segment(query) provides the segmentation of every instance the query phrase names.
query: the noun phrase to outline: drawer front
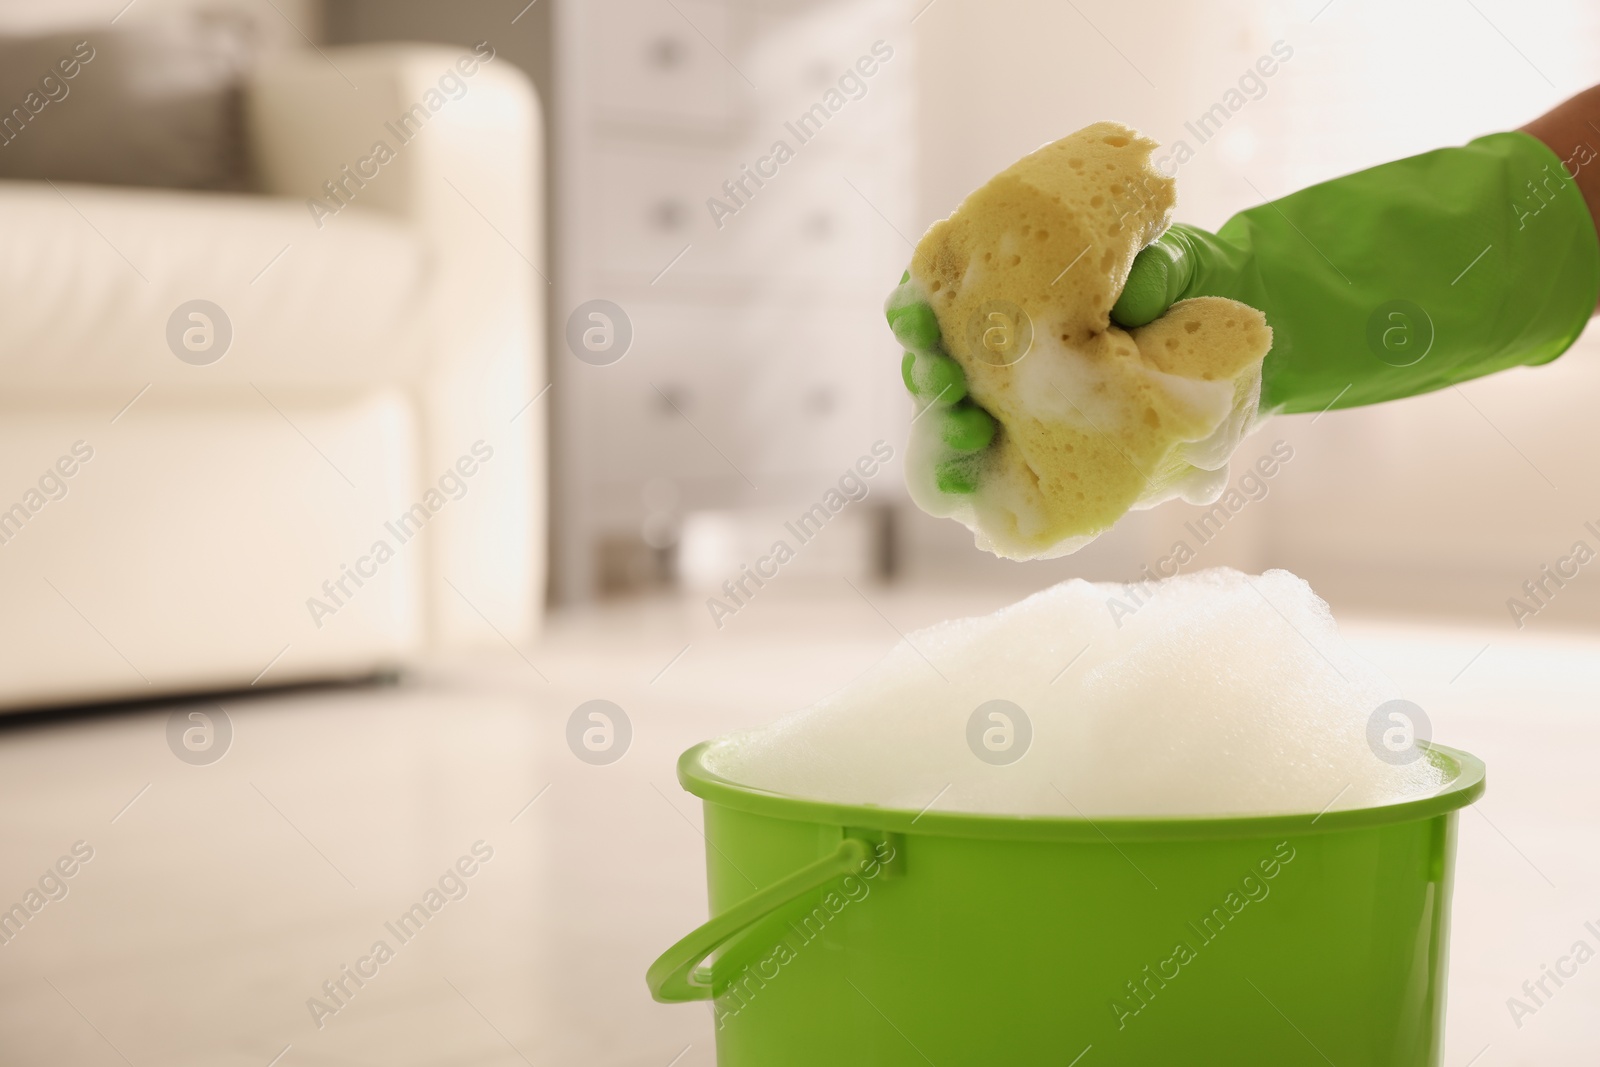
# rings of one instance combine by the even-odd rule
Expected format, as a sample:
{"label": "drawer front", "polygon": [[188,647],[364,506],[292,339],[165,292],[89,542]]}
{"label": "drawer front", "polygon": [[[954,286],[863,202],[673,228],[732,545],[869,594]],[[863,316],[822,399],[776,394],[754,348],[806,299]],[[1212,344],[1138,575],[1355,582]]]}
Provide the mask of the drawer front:
{"label": "drawer front", "polygon": [[749,489],[739,471],[750,474],[748,458],[754,434],[741,398],[748,394],[752,365],[740,345],[740,331],[731,319],[739,313],[735,305],[632,299],[620,294],[616,299],[631,319],[634,340],[624,360],[607,367],[579,367],[586,420],[585,435],[597,485],[630,487],[659,477],[724,490]]}
{"label": "drawer front", "polygon": [[728,5],[706,0],[584,0],[586,19],[585,46],[589,92],[601,121],[713,132],[725,132],[742,110],[749,87],[730,63],[736,48]]}
{"label": "drawer front", "polygon": [[852,463],[878,440],[901,441],[910,408],[900,385],[895,347],[875,308],[835,301],[765,300],[748,306],[738,302],[630,300],[619,298],[633,323],[634,341],[625,359],[609,367],[580,367],[587,451],[595,484],[619,489],[662,478],[685,484],[685,499],[705,499],[692,486],[743,496],[793,486],[823,485]]}
{"label": "drawer front", "polygon": [[[912,230],[901,184],[885,179],[885,169],[869,159],[845,160],[819,154],[797,159],[761,192],[766,199],[753,202],[725,227],[740,261],[751,264],[751,272],[772,292],[877,304],[891,291],[912,256],[912,243],[921,233]],[[893,164],[887,166],[892,179]]]}
{"label": "drawer front", "polygon": [[[803,146],[799,154],[758,185],[744,173],[762,154],[615,143],[598,151],[596,171],[596,263],[609,284],[669,292],[698,289],[741,295],[765,292],[830,294],[859,300],[863,288],[888,294],[910,257],[913,234],[908,226],[903,161],[867,153],[847,160],[825,147]],[[738,202],[728,195],[723,183],[743,180]],[[707,202],[713,199],[727,207],[714,214]]]}
{"label": "drawer front", "polygon": [[666,287],[667,291],[689,285],[732,286],[747,274],[738,245],[731,237],[730,219],[719,229],[705,203],[710,196],[722,197],[721,183],[737,175],[738,165],[731,151],[620,142],[607,144],[597,150],[595,172],[597,254],[595,261],[609,283],[631,287]]}

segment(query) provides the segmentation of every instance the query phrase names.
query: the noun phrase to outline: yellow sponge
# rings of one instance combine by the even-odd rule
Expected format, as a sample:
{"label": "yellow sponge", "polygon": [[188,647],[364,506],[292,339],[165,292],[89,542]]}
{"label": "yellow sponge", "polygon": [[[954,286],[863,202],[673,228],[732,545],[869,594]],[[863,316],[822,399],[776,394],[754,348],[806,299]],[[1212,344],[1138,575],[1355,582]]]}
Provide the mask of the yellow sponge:
{"label": "yellow sponge", "polygon": [[[954,214],[932,226],[916,247],[909,278],[891,298],[890,307],[922,300],[934,308],[944,349],[962,366],[971,398],[1001,424],[992,444],[964,460],[940,440],[932,417],[913,426],[909,487],[916,502],[931,513],[958,518],[974,530],[980,547],[1015,560],[1056,556],[1079,549],[1128,511],[1178,496],[1200,503],[1215,499],[1225,483],[1227,458],[1256,421],[1262,361],[1271,345],[1271,332],[1260,312],[1231,300],[1207,297],[1178,302],[1161,318],[1130,333],[1108,318],[1136,253],[1168,227],[1175,184],[1149,165],[1154,142],[1119,124],[1103,121],[1045,146],[1003,171],[968,197]],[[940,492],[931,471],[950,460],[972,464],[975,493]]]}

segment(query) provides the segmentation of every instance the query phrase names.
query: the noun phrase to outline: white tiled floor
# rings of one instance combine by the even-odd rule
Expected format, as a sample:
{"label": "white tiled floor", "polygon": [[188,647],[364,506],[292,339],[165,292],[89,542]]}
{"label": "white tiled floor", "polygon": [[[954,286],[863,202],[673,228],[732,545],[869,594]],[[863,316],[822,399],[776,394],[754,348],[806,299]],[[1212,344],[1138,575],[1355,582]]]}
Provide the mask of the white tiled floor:
{"label": "white tiled floor", "polygon": [[[757,603],[715,632],[700,606],[658,602],[561,619],[528,655],[435,667],[399,686],[302,691],[222,702],[236,732],[225,758],[207,767],[184,764],[166,746],[167,708],[0,729],[0,907],[19,899],[78,840],[95,854],[0,952],[0,1065],[233,1067],[384,1064],[651,1066],[708,1067],[714,1062],[705,1010],[650,1003],[642,974],[657,952],[704,917],[699,809],[672,778],[676,753],[703,737],[770,718],[849,681],[909,629],[949,615],[998,607],[1005,595],[870,592],[870,605],[845,589],[842,596]],[[1585,920],[1600,922],[1600,639],[1350,624],[1346,630],[1432,714],[1437,738],[1479,753],[1490,765],[1490,795],[1463,819],[1451,980],[1448,1067],[1559,1067],[1600,1061],[1600,961],[1586,966],[1518,1029],[1505,1001],[1581,937]],[[386,928],[480,840],[494,855],[387,964],[318,1028],[306,1001],[380,939],[398,944]],[[597,696],[615,701],[630,714],[635,736],[625,759],[601,768],[580,763],[565,746],[565,720],[578,703]]]}

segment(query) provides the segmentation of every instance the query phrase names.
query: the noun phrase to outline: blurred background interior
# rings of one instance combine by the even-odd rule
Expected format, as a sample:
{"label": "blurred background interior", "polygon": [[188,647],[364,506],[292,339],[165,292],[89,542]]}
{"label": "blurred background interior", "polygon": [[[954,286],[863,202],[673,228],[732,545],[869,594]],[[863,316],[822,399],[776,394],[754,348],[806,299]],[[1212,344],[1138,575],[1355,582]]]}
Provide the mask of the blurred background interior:
{"label": "blurred background interior", "polygon": [[[1465,824],[1450,1063],[1592,1063],[1600,976],[1516,1028],[1502,1005],[1591,918],[1600,869],[1568,836],[1592,832],[1600,577],[1545,578],[1580,543],[1600,549],[1600,333],[1555,362],[1381,408],[1274,420],[1245,443],[1242,458],[1288,443],[1293,457],[1222,524],[1179,502],[1135,515],[1075,557],[1017,565],[978,554],[963,527],[922,515],[906,500],[899,454],[912,413],[880,306],[922,231],[990,175],[1044,142],[1105,117],[1196,149],[1179,174],[1179,219],[1214,228],[1236,211],[1330,176],[1521,123],[1600,78],[1600,9],[1574,0],[1053,3],[1036,0],[0,0],[0,710],[0,905],[10,904],[79,839],[96,850],[64,895],[0,932],[0,1060],[8,1064],[713,1063],[707,1015],[649,1004],[642,968],[704,913],[696,809],[671,778],[674,754],[708,734],[764,721],[844,684],[914,626],[997,606],[1067,577],[1133,581],[1184,540],[1200,566],[1286,567],[1307,578],[1434,718],[1435,733],[1488,759],[1491,797]],[[478,839],[497,850],[467,894],[354,997],[321,990]],[[724,590],[879,441],[896,454],[755,596]],[[632,718],[623,760],[593,767],[565,741],[574,707],[612,699]],[[197,710],[226,735],[214,763],[185,759],[169,725]],[[826,122],[796,130],[800,115],[842,88]],[[1244,102],[1196,136],[1201,117],[1238,89]],[[1240,75],[1275,53],[1275,74],[1243,86]]]}

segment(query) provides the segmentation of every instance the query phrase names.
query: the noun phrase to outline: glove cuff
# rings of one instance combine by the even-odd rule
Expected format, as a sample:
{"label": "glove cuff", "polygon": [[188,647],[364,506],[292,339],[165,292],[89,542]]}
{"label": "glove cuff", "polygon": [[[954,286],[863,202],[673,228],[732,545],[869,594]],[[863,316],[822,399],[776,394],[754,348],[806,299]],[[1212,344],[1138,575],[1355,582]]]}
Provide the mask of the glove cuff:
{"label": "glove cuff", "polygon": [[1511,190],[1510,212],[1515,216],[1515,234],[1524,239],[1520,257],[1538,272],[1546,287],[1526,293],[1529,298],[1543,297],[1543,303],[1534,318],[1540,328],[1529,340],[1531,346],[1522,361],[1526,366],[1547,363],[1565,352],[1583,332],[1600,302],[1600,242],[1592,215],[1573,177],[1580,165],[1600,166],[1600,159],[1591,148],[1583,161],[1574,154],[1572,169],[1541,140],[1521,130],[1481,137],[1468,145],[1503,151],[1518,176],[1523,178],[1522,186]]}
{"label": "glove cuff", "polygon": [[[1310,412],[1375,403],[1425,393],[1515,366],[1547,363],[1567,349],[1587,325],[1600,291],[1600,242],[1580,192],[1553,151],[1529,134],[1510,132],[1487,135],[1461,147],[1441,149],[1331,180],[1237,214],[1218,231],[1217,246],[1199,257],[1195,289],[1233,297],[1264,311],[1276,335],[1263,372],[1262,410]],[[1243,253],[1236,265],[1223,258],[1231,247]]]}

